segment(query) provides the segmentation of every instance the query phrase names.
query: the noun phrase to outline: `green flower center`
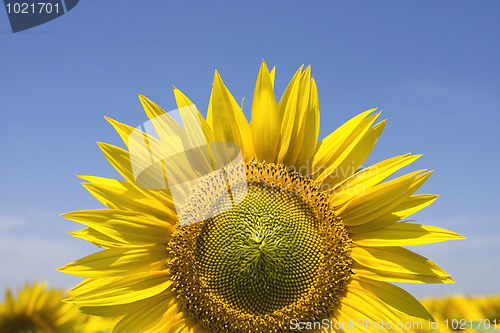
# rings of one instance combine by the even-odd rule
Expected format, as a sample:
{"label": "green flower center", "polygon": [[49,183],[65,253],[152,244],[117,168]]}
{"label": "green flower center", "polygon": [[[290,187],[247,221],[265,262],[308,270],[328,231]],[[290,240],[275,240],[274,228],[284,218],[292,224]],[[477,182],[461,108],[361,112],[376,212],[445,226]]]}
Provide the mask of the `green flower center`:
{"label": "green flower center", "polygon": [[208,292],[218,296],[233,307],[249,313],[258,314],[269,313],[282,308],[296,301],[308,291],[315,280],[321,257],[321,240],[317,230],[318,221],[308,206],[296,197],[275,188],[250,187],[248,194],[242,202],[231,209],[208,220],[203,227],[195,247],[195,256],[200,270],[200,282],[206,287]]}
{"label": "green flower center", "polygon": [[[197,222],[182,227],[178,226],[168,245],[172,259],[169,267],[176,292],[183,303],[183,311],[190,314],[210,332],[224,333],[228,332],[237,333],[290,332],[290,321],[294,319],[304,322],[320,321],[331,317],[345,293],[351,274],[350,240],[341,219],[337,217],[329,203],[329,194],[321,191],[318,184],[280,165],[257,162],[248,162],[244,170],[238,170],[204,180],[190,193],[186,204],[179,213],[179,220]],[[233,175],[246,173],[247,184],[237,183]],[[201,216],[213,216],[204,221]]]}

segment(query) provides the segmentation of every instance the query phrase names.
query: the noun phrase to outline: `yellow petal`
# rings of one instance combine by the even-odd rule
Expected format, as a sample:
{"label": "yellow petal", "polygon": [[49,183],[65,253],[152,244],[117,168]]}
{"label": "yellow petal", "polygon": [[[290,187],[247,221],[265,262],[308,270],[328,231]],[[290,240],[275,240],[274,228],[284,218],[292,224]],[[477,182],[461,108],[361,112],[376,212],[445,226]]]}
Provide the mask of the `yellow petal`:
{"label": "yellow petal", "polygon": [[[304,133],[302,145],[296,160],[295,165],[299,167],[302,166],[311,166],[315,152],[319,133],[320,116],[319,109],[319,105],[317,87],[313,77],[311,80],[311,90],[306,114],[303,123],[302,129]],[[309,172],[302,171],[301,174],[309,174]]]}
{"label": "yellow petal", "polygon": [[[156,136],[163,142],[176,147],[182,147],[182,141],[185,132],[181,125],[172,117],[153,102],[147,98],[139,94],[140,101],[151,123],[154,127],[154,131],[156,132]],[[148,133],[150,135],[155,136],[154,133]]]}
{"label": "yellow petal", "polygon": [[361,288],[368,291],[380,299],[384,303],[388,304],[398,310],[411,316],[412,316],[428,320],[434,320],[431,314],[411,295],[402,289],[391,284],[372,280],[360,277],[354,280],[352,284],[355,286],[357,285]]}
{"label": "yellow petal", "polygon": [[86,210],[62,214],[63,217],[88,226],[107,236],[117,240],[120,242],[132,245],[144,245],[167,244],[174,229],[172,222],[166,221],[162,221],[142,213],[122,210],[102,209]]}
{"label": "yellow petal", "polygon": [[[135,173],[135,181],[142,187],[153,189],[164,189],[168,187],[167,183],[174,184],[183,183],[191,179],[197,178],[201,174],[205,174],[211,171],[209,150],[208,143],[214,141],[214,134],[204,119],[191,101],[176,88],[174,94],[179,107],[178,111],[184,128],[168,114],[167,114],[147,98],[140,96],[141,100],[149,116],[155,116],[150,120],[154,127],[154,132],[147,123],[145,127],[146,133],[115,121],[108,119],[118,132],[129,148],[131,165],[132,169]],[[156,139],[154,134],[157,134],[160,140]]]}
{"label": "yellow petal", "polygon": [[180,333],[184,332],[187,328],[183,313],[175,313],[169,309],[169,312],[173,312],[167,316],[164,316],[164,320],[162,330],[163,328],[162,332],[169,333]]}
{"label": "yellow petal", "polygon": [[352,234],[350,237],[352,241],[361,246],[409,246],[440,242],[447,240],[460,239],[465,239],[465,237],[445,229],[425,225],[401,222],[396,222],[378,230]]}
{"label": "yellow petal", "polygon": [[[181,91],[176,88],[174,88],[174,95],[176,100],[177,106],[180,109],[194,105]],[[206,121],[198,110],[196,109],[199,119],[202,128],[205,135],[206,141],[210,142],[214,142],[215,140],[214,138],[214,134],[212,130]]]}
{"label": "yellow petal", "polygon": [[65,273],[85,277],[100,277],[119,276],[125,274],[131,274],[142,271],[155,271],[166,265],[170,259],[166,246],[162,245],[157,245],[138,248],[131,248],[123,247],[108,249],[90,255],[57,269]]}
{"label": "yellow petal", "polygon": [[296,166],[295,162],[301,148],[301,142],[304,136],[304,131],[302,130],[302,125],[307,109],[307,104],[309,101],[311,72],[309,65],[304,72],[298,78],[294,83],[289,93],[288,100],[284,101],[285,105],[282,119],[281,130],[281,138],[278,161],[290,166]]}
{"label": "yellow petal", "polygon": [[116,240],[99,232],[94,229],[90,228],[86,228],[73,232],[68,232],[74,237],[79,238],[87,241],[101,248],[105,248],[105,249],[122,246],[126,246],[127,243]]}
{"label": "yellow petal", "polygon": [[74,303],[80,306],[104,306],[130,303],[157,295],[165,291],[171,286],[172,282],[170,276],[167,272],[146,272],[148,273],[134,275],[123,278],[93,279],[87,279],[72,289],[65,301],[70,303]]}
{"label": "yellow petal", "polygon": [[[168,180],[165,171],[165,166],[163,158],[171,155],[164,149],[167,145],[163,145],[158,141],[153,140],[146,143],[148,147],[133,150],[138,153],[135,156],[133,168],[130,157],[127,151],[115,146],[103,143],[98,143],[106,158],[111,165],[124,177],[126,181],[134,185],[142,192],[153,189],[168,190],[169,181],[175,184],[181,184],[190,179],[195,179],[199,176],[194,172],[193,168],[186,168],[185,165],[191,165],[187,161],[186,155],[178,154],[170,158],[168,167],[169,171]],[[156,155],[150,158],[151,154]]]}
{"label": "yellow petal", "polygon": [[157,298],[163,295],[159,295],[151,298],[144,299],[130,303],[102,306],[83,306],[79,309],[84,313],[104,317],[121,317],[130,313],[133,313],[139,309],[144,308],[148,303]]}
{"label": "yellow petal", "polygon": [[336,205],[339,206],[350,200],[360,192],[379,184],[400,169],[418,159],[421,155],[413,155],[407,154],[398,156],[382,161],[357,173],[338,186],[335,190],[335,195],[332,202]]}
{"label": "yellow petal", "polygon": [[407,274],[426,275],[444,277],[450,276],[434,263],[428,259],[402,247],[369,247],[353,246],[351,250],[351,257],[360,264],[373,270]]}
{"label": "yellow petal", "polygon": [[130,183],[134,183],[135,179],[133,174],[129,156],[128,152],[121,148],[104,143],[98,143],[98,144],[109,163]]}
{"label": "yellow petal", "polygon": [[[323,188],[328,185],[328,188],[336,188],[336,185],[343,182],[347,178],[354,174],[368,157],[373,149],[385,126],[386,120],[378,123],[369,129],[363,136],[359,142],[339,165],[336,166],[335,171],[329,174],[323,181]],[[335,197],[339,196],[337,188],[335,191]]]}
{"label": "yellow petal", "polygon": [[[133,171],[129,153],[125,150],[115,146],[104,143],[98,143],[98,144],[109,163],[124,177],[127,182],[134,184],[136,184],[136,177]],[[144,178],[149,181],[148,188],[157,188],[158,184],[166,184],[166,179],[162,176],[164,175],[157,172],[143,172],[149,176]],[[140,164],[136,163],[135,165],[143,170],[148,170],[149,165],[147,162],[149,161],[139,161],[144,164]],[[145,187],[139,186],[136,187],[141,190]]]}
{"label": "yellow petal", "polygon": [[207,121],[214,133],[216,141],[236,143],[241,149],[245,160],[248,161],[254,157],[251,129],[240,107],[224,84],[217,70],[215,73],[213,87],[207,114]]}
{"label": "yellow petal", "polygon": [[300,68],[289,84],[278,106],[278,111],[281,116],[282,113],[281,138],[277,162],[298,168],[307,164],[311,160],[316,147],[319,129],[319,112],[317,92],[315,81],[311,77],[310,67],[308,66],[302,74]]}
{"label": "yellow petal", "polygon": [[269,74],[271,80],[272,88],[274,88],[275,74],[275,67],[273,67],[273,68]]}
{"label": "yellow petal", "polygon": [[[179,135],[183,135],[183,139],[177,135],[173,135],[169,141],[163,143],[150,134],[155,133],[151,133],[148,134],[142,131],[107,117],[105,117],[107,121],[111,123],[120,136],[123,141],[129,149],[129,156],[132,155],[136,157],[133,161],[137,163],[137,157],[144,160],[144,163],[149,163],[153,164],[152,157],[153,155],[155,161],[159,161],[166,157],[177,154],[180,151],[184,150],[182,140],[188,140],[184,132],[179,132]],[[135,165],[131,165],[132,172]],[[133,160],[130,157],[129,160]]]}
{"label": "yellow petal", "polygon": [[352,133],[361,123],[369,115],[377,109],[370,109],[352,118],[346,122],[336,130],[329,135],[324,139],[319,142],[316,150],[315,159],[314,165],[324,166],[328,164],[327,162],[335,157],[335,154],[339,154],[338,149],[349,137]]}
{"label": "yellow petal", "polygon": [[99,177],[89,176],[78,176],[90,183],[81,183],[93,196],[107,207],[112,209],[116,209],[138,211],[152,215],[163,220],[169,219],[173,220],[177,219],[175,214],[174,207],[171,197],[164,191],[152,191],[138,188],[132,184],[124,181]]}
{"label": "yellow petal", "polygon": [[[186,142],[183,142],[183,148],[175,153],[181,156],[170,157],[164,160],[167,169],[169,175],[172,168],[172,163],[177,164],[184,174],[191,174],[191,178],[207,174],[213,171],[211,159],[210,142],[214,142],[214,135],[211,129],[193,103],[184,95],[178,90],[174,88],[174,92],[179,110],[180,115],[185,131]],[[186,172],[187,168],[190,172]]]}
{"label": "yellow petal", "polygon": [[[373,109],[364,112],[348,121],[326,138],[319,142],[314,157],[313,169],[317,174],[317,181],[323,182],[328,177],[332,178],[331,183],[339,175],[341,180],[351,175],[356,171],[352,166],[352,162],[348,159],[350,154],[356,149],[362,139],[380,114],[369,115],[377,109]],[[344,164],[348,164],[347,168]]]}
{"label": "yellow petal", "polygon": [[354,225],[358,225],[372,221],[387,213],[392,212],[400,203],[404,201],[424,183],[430,175],[430,172],[419,175],[417,174],[424,170],[420,170],[370,188],[363,193],[355,197],[345,205],[341,207],[335,207],[338,213],[342,218],[345,224],[349,226]]}
{"label": "yellow petal", "polygon": [[356,262],[351,267],[354,274],[360,276],[369,278],[374,280],[381,281],[395,282],[414,283],[420,284],[441,283],[455,283],[451,277],[447,276],[442,276],[421,274],[403,273],[398,273],[389,271],[381,270],[377,270],[372,268],[368,268]]}
{"label": "yellow petal", "polygon": [[137,129],[108,117],[104,118],[112,125],[119,135],[122,140],[128,148],[130,134],[134,132],[134,131],[138,131]]}
{"label": "yellow petal", "polygon": [[280,119],[282,119],[290,97],[291,92],[298,80],[300,79],[303,67],[303,64],[296,72],[289,83],[282,96],[278,105],[278,111]]}
{"label": "yellow petal", "polygon": [[437,195],[421,194],[423,195],[411,195],[395,207],[393,210],[386,213],[368,223],[354,226],[348,226],[348,231],[352,234],[373,231],[385,227],[401,220],[432,204],[438,197]]}
{"label": "yellow petal", "polygon": [[425,194],[427,195],[421,194],[423,195],[413,195],[403,202],[397,208],[397,214],[400,219],[403,219],[428,206],[434,202],[438,197],[438,195]]}
{"label": "yellow petal", "polygon": [[[382,302],[378,298],[378,297],[369,291],[361,287],[359,281],[358,277],[354,276],[351,281],[348,287],[348,292],[351,296],[349,302],[354,306],[361,304],[371,307],[380,313],[380,318],[385,322],[391,322],[393,328],[396,328],[398,324],[402,322],[403,312],[389,305],[388,303]],[[410,332],[414,333],[414,331],[402,328],[397,331],[400,332]],[[364,326],[368,326],[369,329],[370,327],[368,323]],[[373,328],[369,331],[373,333]],[[372,325],[376,325],[373,322]]]}
{"label": "yellow petal", "polygon": [[[336,320],[345,328],[341,331],[348,332],[365,332],[370,333],[374,331],[373,324],[375,323],[379,323],[395,316],[389,308],[378,307],[374,307],[372,302],[365,302],[356,292],[355,288],[352,288],[353,281],[352,280],[348,287],[346,295],[341,299],[338,310],[337,309]],[[392,332],[379,324],[377,331],[384,332]],[[369,326],[371,322],[372,327]]]}
{"label": "yellow petal", "polygon": [[273,80],[264,61],[263,61],[259,72],[254,92],[252,107],[252,118],[251,122],[252,138],[256,157],[260,161],[273,162],[276,158],[280,135],[281,119],[278,114],[276,101],[273,89]]}
{"label": "yellow petal", "polygon": [[143,333],[151,332],[155,333],[159,331],[152,331],[165,314],[165,312],[175,304],[175,297],[169,296],[158,296],[153,298],[141,308],[128,314],[117,323],[112,332],[117,333],[142,332]]}

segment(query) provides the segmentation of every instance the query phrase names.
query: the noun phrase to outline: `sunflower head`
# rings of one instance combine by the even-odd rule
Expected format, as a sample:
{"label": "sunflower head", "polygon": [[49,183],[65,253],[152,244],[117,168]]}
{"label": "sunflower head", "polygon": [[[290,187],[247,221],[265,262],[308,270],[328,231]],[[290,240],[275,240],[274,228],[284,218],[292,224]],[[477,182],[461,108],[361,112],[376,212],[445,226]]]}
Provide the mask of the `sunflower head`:
{"label": "sunflower head", "polygon": [[[385,121],[376,123],[379,114],[370,109],[356,116],[318,143],[319,107],[316,84],[308,67],[295,73],[279,102],[274,96],[274,74],[263,61],[256,83],[250,124],[216,71],[206,120],[186,96],[174,89],[180,116],[174,118],[145,97],[139,96],[151,122],[141,131],[108,118],[127,146],[128,150],[105,144],[99,144],[107,159],[125,180],[85,177],[84,186],[107,208],[69,213],[63,216],[88,226],[72,234],[101,247],[101,251],[64,266],[61,271],[88,278],[71,290],[67,301],[79,305],[83,311],[105,316],[124,316],[112,332],[282,332],[317,328],[292,323],[328,322],[331,329],[342,331],[350,320],[397,321],[407,315],[427,319],[433,318],[412,296],[388,282],[447,283],[454,281],[435,264],[403,247],[464,237],[447,230],[403,221],[406,217],[431,204],[438,196],[413,194],[431,174],[422,170],[388,180],[398,170],[420,157],[408,154],[394,157],[367,168],[361,167],[385,126]],[[146,128],[155,128],[154,136]]]}
{"label": "sunflower head", "polygon": [[24,289],[17,294],[17,298],[13,296],[11,290],[7,289],[5,302],[0,305],[0,332],[7,333],[82,333],[94,332],[97,333],[109,329],[111,325],[93,324],[91,328],[87,323],[92,320],[90,316],[81,313],[79,309],[71,304],[66,304],[62,302],[63,290],[47,289],[46,284],[41,284],[37,282],[32,285],[26,285]]}
{"label": "sunflower head", "polygon": [[[327,200],[328,193],[322,192],[317,184],[277,165],[252,161],[245,166],[249,187],[232,186],[232,197],[241,197],[238,204],[205,221],[178,229],[169,245],[173,259],[170,267],[176,287],[188,310],[194,313],[205,326],[221,332],[229,323],[240,331],[270,332],[278,328],[285,331],[287,322],[295,318],[316,321],[328,316],[332,308],[339,303],[349,281],[351,260],[349,253],[351,243],[342,222],[328,205],[323,205]],[[194,211],[202,209],[193,199],[189,207]],[[213,188],[209,180],[198,189]],[[217,195],[212,197],[214,207],[219,207]],[[206,194],[194,191],[192,195],[196,198]]]}

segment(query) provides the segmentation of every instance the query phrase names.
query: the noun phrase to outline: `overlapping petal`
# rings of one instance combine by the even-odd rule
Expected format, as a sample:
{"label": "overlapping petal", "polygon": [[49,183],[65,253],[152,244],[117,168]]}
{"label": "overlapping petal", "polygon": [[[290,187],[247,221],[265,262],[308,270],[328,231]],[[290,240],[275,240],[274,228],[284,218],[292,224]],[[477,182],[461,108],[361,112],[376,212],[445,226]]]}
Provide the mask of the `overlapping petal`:
{"label": "overlapping petal", "polygon": [[148,215],[136,212],[121,210],[103,209],[101,210],[93,210],[79,211],[63,214],[63,217],[88,226],[109,237],[125,244],[140,246],[145,246],[159,244],[167,244],[174,230],[173,221],[168,222],[160,220]]}
{"label": "overlapping petal", "polygon": [[107,249],[90,255],[60,268],[59,270],[65,273],[85,277],[107,277],[120,276],[126,273],[131,274],[137,273],[143,271],[156,271],[166,267],[170,259],[167,249],[163,244],[143,247],[119,247]]}
{"label": "overlapping petal", "polygon": [[317,181],[322,182],[329,178],[328,182],[331,186],[336,182],[346,178],[353,174],[358,167],[352,164],[356,161],[348,159],[350,154],[361,147],[360,142],[380,114],[370,114],[377,109],[372,109],[362,113],[348,121],[324,139],[318,142],[314,158],[312,169],[315,173]]}
{"label": "overlapping petal", "polygon": [[265,62],[263,60],[258,76],[253,97],[251,126],[252,132],[252,139],[256,157],[259,161],[273,161],[277,153],[279,146],[281,124],[282,120],[278,112],[277,105],[273,89],[274,83],[274,79],[269,71]]}
{"label": "overlapping petal", "polygon": [[214,77],[213,87],[210,99],[207,115],[207,122],[213,130],[215,141],[236,143],[241,149],[246,160],[249,161],[254,157],[254,150],[252,141],[252,137],[250,125],[247,120],[240,107],[234,98],[224,84],[218,72],[216,71]]}
{"label": "overlapping petal", "polygon": [[357,245],[364,246],[412,246],[458,239],[465,239],[465,237],[451,231],[442,228],[412,223],[400,222],[396,222],[377,230],[358,233],[352,233],[351,238]]}
{"label": "overlapping petal", "polygon": [[450,276],[430,260],[402,247],[371,247],[353,246],[351,254],[352,258],[358,263],[363,266],[377,271],[390,273],[399,274],[409,274],[434,276],[447,279]]}
{"label": "overlapping petal", "polygon": [[110,277],[105,279],[95,278],[88,278],[69,291],[69,295],[66,299],[66,302],[73,303],[82,306],[106,306],[120,304],[127,304],[146,299],[165,292],[171,287],[172,283],[169,272],[165,271],[157,271],[153,272],[145,272],[124,277]]}
{"label": "overlapping petal", "polygon": [[313,157],[319,132],[319,109],[317,91],[315,81],[311,77],[311,71],[309,66],[303,73],[301,67],[296,73],[292,79],[278,105],[278,113],[282,117],[280,147],[278,155],[275,161],[290,166],[298,168],[306,165]]}

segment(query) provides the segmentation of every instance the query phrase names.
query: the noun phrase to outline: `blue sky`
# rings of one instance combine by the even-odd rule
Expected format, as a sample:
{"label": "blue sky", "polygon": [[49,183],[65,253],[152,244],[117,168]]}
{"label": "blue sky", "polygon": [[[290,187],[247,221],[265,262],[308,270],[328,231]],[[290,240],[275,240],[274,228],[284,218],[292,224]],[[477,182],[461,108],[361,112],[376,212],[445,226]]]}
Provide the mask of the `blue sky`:
{"label": "blue sky", "polygon": [[389,123],[368,161],[373,164],[383,159],[408,152],[425,154],[421,159],[405,170],[431,169],[436,171],[418,193],[440,193],[440,198],[430,207],[414,216],[420,223],[448,228],[467,236],[469,240],[448,242],[412,248],[442,266],[457,281],[456,285],[403,285],[417,296],[457,293],[476,294],[500,293],[497,279],[500,269],[496,261],[500,243],[499,192],[500,180],[495,167],[500,165],[498,125],[500,118],[500,38],[500,1],[455,1],[392,1],[254,2],[120,1],[83,1],[69,13],[44,25],[16,34],[11,33],[5,11],[0,10],[0,107],[2,127],[0,134],[0,173],[3,177],[0,189],[0,296],[6,286],[17,286],[36,278],[49,280],[51,285],[69,287],[81,279],[56,272],[55,268],[95,251],[94,247],[66,233],[82,228],[57,216],[62,212],[102,207],[79,184],[76,174],[116,177],[116,173],[101,154],[96,141],[122,145],[119,137],[104,119],[105,115],[134,126],[147,120],[136,95],[143,94],[167,110],[176,109],[171,87],[176,86],[194,101],[201,110],[206,110],[214,71],[218,70],[237,101],[245,97],[244,111],[249,116],[253,91],[261,59],[276,67],[276,92],[280,96],[298,66],[310,64],[318,86],[321,116],[320,136],[324,137],[353,115],[376,106]]}

